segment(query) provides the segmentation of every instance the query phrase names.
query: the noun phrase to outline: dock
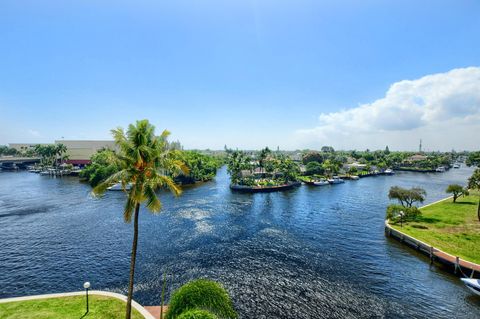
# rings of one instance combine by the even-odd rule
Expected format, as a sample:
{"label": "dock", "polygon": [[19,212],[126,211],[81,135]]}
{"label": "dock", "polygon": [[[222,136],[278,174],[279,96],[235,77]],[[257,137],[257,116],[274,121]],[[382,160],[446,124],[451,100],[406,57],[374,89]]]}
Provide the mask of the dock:
{"label": "dock", "polygon": [[437,262],[450,268],[455,275],[476,278],[480,278],[480,265],[466,260],[464,260],[457,256],[454,256],[432,246],[391,227],[387,219],[385,222],[385,234],[389,237],[393,238],[410,247],[415,249],[425,255],[429,256],[431,265],[432,263]]}

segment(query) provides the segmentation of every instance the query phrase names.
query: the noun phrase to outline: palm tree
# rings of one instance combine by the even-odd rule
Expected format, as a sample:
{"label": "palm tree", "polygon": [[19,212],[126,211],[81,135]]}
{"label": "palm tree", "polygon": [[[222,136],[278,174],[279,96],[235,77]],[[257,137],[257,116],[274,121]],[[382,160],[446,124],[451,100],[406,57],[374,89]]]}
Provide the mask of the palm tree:
{"label": "palm tree", "polygon": [[[477,168],[469,179],[468,182],[468,188],[474,190],[480,190],[480,168]],[[479,199],[479,203],[477,209],[477,216],[480,222],[480,197]]]}
{"label": "palm tree", "polygon": [[[119,165],[120,170],[109,177],[93,189],[93,194],[97,196],[103,194],[109,185],[120,182],[124,190],[128,195],[123,214],[125,222],[130,223],[133,215],[134,230],[132,248],[126,314],[126,319],[130,319],[134,280],[135,263],[138,237],[138,222],[140,206],[143,202],[151,213],[158,213],[161,208],[161,203],[155,191],[160,188],[167,188],[176,196],[181,195],[181,188],[174,182],[172,177],[182,172],[188,175],[188,169],[184,163],[178,159],[178,151],[169,149],[167,138],[170,133],[166,130],[159,136],[155,136],[155,128],[146,120],[136,121],[136,125],[130,124],[126,134],[121,127],[111,131],[119,150],[112,159]],[[128,192],[126,188],[130,184],[131,188]]]}

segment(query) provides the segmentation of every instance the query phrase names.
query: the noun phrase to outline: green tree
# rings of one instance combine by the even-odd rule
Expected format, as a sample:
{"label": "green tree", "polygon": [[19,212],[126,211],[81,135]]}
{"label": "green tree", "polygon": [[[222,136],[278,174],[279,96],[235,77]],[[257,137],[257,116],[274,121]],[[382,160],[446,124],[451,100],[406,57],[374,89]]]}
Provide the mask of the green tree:
{"label": "green tree", "polygon": [[[160,136],[155,136],[155,128],[146,120],[136,121],[136,125],[130,124],[126,134],[121,127],[111,131],[120,152],[115,153],[115,159],[121,169],[109,177],[93,189],[93,194],[98,196],[104,193],[110,184],[120,182],[128,195],[123,213],[125,222],[130,223],[133,215],[133,226],[134,230],[132,246],[128,293],[126,311],[126,319],[131,319],[131,305],[133,293],[135,265],[138,239],[138,223],[140,206],[143,202],[151,213],[158,213],[161,208],[161,203],[155,192],[160,188],[167,188],[176,196],[181,195],[181,190],[171,177],[181,172],[189,173],[183,162],[179,161],[175,150],[171,150],[168,146],[168,140],[169,132],[165,130]],[[125,190],[128,184],[132,185],[129,191]]]}
{"label": "green tree", "polygon": [[303,164],[307,165],[308,163],[313,162],[321,163],[323,162],[325,158],[323,154],[319,152],[317,152],[311,151],[313,152],[309,152],[303,155],[302,160]]}
{"label": "green tree", "polygon": [[422,202],[425,200],[426,192],[424,189],[418,187],[414,187],[410,189],[406,189],[398,186],[394,186],[390,188],[388,195],[389,199],[395,199],[399,201],[402,206],[407,207],[411,207],[416,202]]}
{"label": "green tree", "polygon": [[103,181],[108,177],[120,170],[120,166],[118,164],[116,160],[117,156],[113,150],[107,149],[102,149],[90,157],[91,163],[84,168],[80,173],[80,177],[86,179],[93,188]]}
{"label": "green tree", "polygon": [[266,162],[269,158],[271,154],[271,150],[267,147],[265,147],[265,148],[261,150],[259,155],[258,158],[259,167],[261,168],[261,169],[262,174],[265,170],[265,166]]}
{"label": "green tree", "polygon": [[469,166],[479,166],[480,164],[480,151],[475,151],[477,152],[473,152],[469,153],[469,154],[466,160],[466,164]]}
{"label": "green tree", "polygon": [[242,177],[242,170],[252,170],[253,168],[251,164],[250,165],[251,159],[242,151],[235,150],[230,152],[227,160],[227,170],[231,177],[231,184],[240,184]]}
{"label": "green tree", "polygon": [[305,174],[308,175],[321,175],[324,173],[324,169],[321,164],[315,161],[311,161],[313,162],[309,162],[306,166],[306,169]]}
{"label": "green tree", "polygon": [[322,152],[327,153],[334,153],[335,151],[333,147],[331,146],[323,146],[321,149]]}
{"label": "green tree", "polygon": [[453,194],[453,202],[455,203],[458,198],[459,197],[463,195],[466,196],[469,194],[468,189],[462,187],[461,185],[457,184],[451,184],[447,187],[446,192],[446,193]]}
{"label": "green tree", "polygon": [[[468,182],[468,188],[470,189],[479,191],[480,189],[480,168],[477,168],[469,179]],[[480,222],[480,196],[479,199],[479,204],[477,208],[477,213],[478,219]]]}

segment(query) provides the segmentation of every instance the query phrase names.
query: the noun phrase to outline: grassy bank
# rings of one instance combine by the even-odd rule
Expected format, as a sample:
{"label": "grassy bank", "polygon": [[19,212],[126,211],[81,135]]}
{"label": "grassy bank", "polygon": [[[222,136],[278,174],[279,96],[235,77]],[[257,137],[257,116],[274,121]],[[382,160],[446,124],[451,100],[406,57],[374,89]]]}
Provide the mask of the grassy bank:
{"label": "grassy bank", "polygon": [[[41,319],[80,319],[85,313],[85,296],[74,296],[70,297],[64,297],[24,301],[20,301],[5,303],[0,303],[0,318],[5,319],[28,319],[32,318]],[[125,302],[114,298],[103,296],[89,295],[89,306],[90,310],[88,314],[82,318],[89,319],[89,318],[108,319],[121,318],[125,316]],[[132,318],[137,319],[143,319],[144,317],[132,308]]]}
{"label": "grassy bank", "polygon": [[475,263],[480,264],[480,223],[477,217],[478,193],[472,196],[462,197],[457,199],[457,203],[453,203],[451,198],[421,209],[422,215],[418,220],[414,222],[404,223],[403,228],[401,228],[399,223],[391,225],[396,229],[399,230],[424,242],[450,254]]}

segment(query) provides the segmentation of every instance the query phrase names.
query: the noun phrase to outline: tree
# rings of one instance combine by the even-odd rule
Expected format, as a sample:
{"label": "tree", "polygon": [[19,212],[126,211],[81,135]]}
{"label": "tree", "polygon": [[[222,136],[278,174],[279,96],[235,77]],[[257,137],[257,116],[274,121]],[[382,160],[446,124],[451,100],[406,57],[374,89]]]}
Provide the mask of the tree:
{"label": "tree", "polygon": [[305,174],[308,175],[321,175],[324,173],[324,169],[320,163],[313,161],[314,162],[309,162],[306,166],[306,170]]}
{"label": "tree", "polygon": [[303,164],[307,165],[307,164],[311,162],[315,162],[322,163],[323,162],[325,158],[323,154],[318,152],[312,152],[314,151],[310,152],[309,152],[303,155],[302,160]]}
{"label": "tree", "polygon": [[478,152],[471,152],[466,160],[467,167],[468,166],[479,166],[480,164],[480,151],[476,151]]}
{"label": "tree", "polygon": [[458,197],[462,196],[463,195],[465,196],[469,194],[468,189],[464,189],[461,185],[457,184],[452,184],[447,187],[446,192],[447,193],[453,194],[453,202],[455,203]]}
{"label": "tree", "polygon": [[261,169],[262,174],[264,171],[266,162],[269,158],[271,154],[271,150],[267,147],[266,147],[260,151],[259,158],[258,163],[259,161],[259,166]]}
{"label": "tree", "polygon": [[388,145],[387,145],[384,152],[385,155],[389,155],[390,153],[390,151]]}
{"label": "tree", "polygon": [[[138,223],[140,206],[143,202],[151,213],[158,213],[161,208],[161,203],[155,192],[160,188],[167,188],[176,196],[181,195],[181,189],[176,185],[171,176],[177,175],[181,172],[188,173],[188,170],[183,162],[179,161],[177,151],[169,148],[167,139],[170,133],[166,130],[159,136],[155,136],[155,128],[146,120],[136,121],[136,125],[130,124],[126,134],[121,127],[111,131],[119,150],[115,155],[115,160],[121,169],[109,177],[93,189],[93,194],[98,196],[104,193],[109,185],[120,182],[124,190],[128,194],[123,214],[125,222],[130,223],[133,215],[133,225],[134,229],[131,258],[128,293],[126,309],[126,319],[131,319],[131,307],[133,292],[135,265],[138,237]],[[126,186],[131,184],[131,189],[127,191]]]}
{"label": "tree", "polygon": [[399,201],[402,206],[407,207],[412,207],[413,203],[418,202],[422,202],[425,200],[426,192],[424,189],[418,187],[414,187],[410,189],[406,189],[398,186],[394,186],[390,188],[388,195],[389,199],[395,199]]}
{"label": "tree", "polygon": [[232,184],[239,184],[242,178],[242,170],[250,170],[253,168],[250,164],[251,159],[242,151],[235,150],[230,152],[227,161],[227,170],[231,177]]}
{"label": "tree", "polygon": [[[480,168],[477,168],[469,179],[468,182],[468,188],[474,190],[480,190]],[[479,199],[479,204],[477,208],[477,213],[478,219],[480,222],[480,196]]]}
{"label": "tree", "polygon": [[331,146],[323,146],[321,149],[322,152],[327,153],[334,153],[335,151],[333,147]]}

